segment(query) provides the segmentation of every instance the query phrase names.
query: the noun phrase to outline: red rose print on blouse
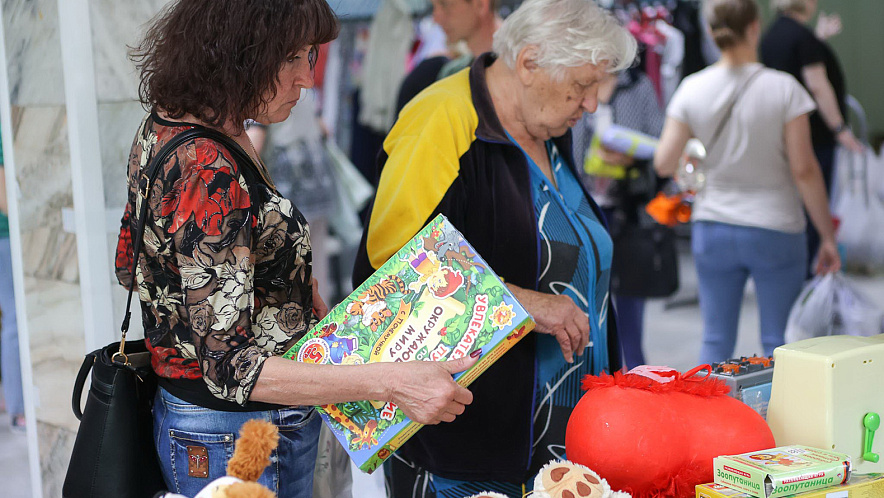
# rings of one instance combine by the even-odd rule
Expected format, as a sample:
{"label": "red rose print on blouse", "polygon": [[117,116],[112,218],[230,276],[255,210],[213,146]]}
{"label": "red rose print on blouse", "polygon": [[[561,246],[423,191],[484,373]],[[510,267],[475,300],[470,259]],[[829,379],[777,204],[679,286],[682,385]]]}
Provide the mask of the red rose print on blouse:
{"label": "red rose print on blouse", "polygon": [[[306,220],[295,207],[262,181],[245,188],[247,168],[255,168],[251,161],[242,164],[227,147],[209,138],[195,138],[183,144],[162,164],[150,193],[139,268],[139,290],[144,327],[153,367],[159,376],[171,379],[203,379],[212,395],[241,405],[248,400],[265,358],[282,354],[313,323],[311,273]],[[135,280],[131,277],[132,245],[137,223],[135,208],[141,205],[148,181],[144,171],[150,160],[172,137],[189,128],[167,121],[152,113],[143,121],[129,155],[127,207],[121,225],[115,260],[117,278],[124,286]],[[258,199],[250,199],[250,192],[256,192]]]}
{"label": "red rose print on blouse", "polygon": [[162,217],[171,216],[172,222],[168,229],[170,233],[178,231],[192,217],[200,230],[207,235],[212,236],[220,235],[224,218],[233,210],[250,208],[250,202],[248,194],[226,168],[217,170],[192,168],[188,177],[181,179],[163,199],[161,213]]}
{"label": "red rose print on blouse", "polygon": [[[191,159],[197,166],[212,165],[217,159],[220,152],[214,142],[207,140],[197,140],[187,148],[188,159]],[[231,158],[226,158],[231,164],[232,162]]]}
{"label": "red rose print on blouse", "polygon": [[149,339],[144,341],[151,352],[151,360],[153,369],[159,376],[167,378],[192,379],[198,379],[202,377],[197,360],[182,358],[178,350],[170,347],[151,346]]}
{"label": "red rose print on blouse", "polygon": [[130,211],[128,205],[121,221],[121,228],[116,249],[115,262],[115,268],[129,270],[126,274],[127,277],[123,283],[127,290],[131,283],[131,271],[133,252],[130,223]]}

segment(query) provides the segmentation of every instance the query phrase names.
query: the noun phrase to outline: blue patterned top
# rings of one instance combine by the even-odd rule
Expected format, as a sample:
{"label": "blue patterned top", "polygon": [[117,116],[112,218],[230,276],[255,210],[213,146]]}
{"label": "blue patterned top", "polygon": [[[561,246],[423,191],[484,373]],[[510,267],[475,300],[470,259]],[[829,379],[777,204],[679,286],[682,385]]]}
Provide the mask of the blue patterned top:
{"label": "blue patterned top", "polygon": [[[593,375],[608,369],[607,340],[607,302],[609,298],[609,289],[613,243],[605,228],[593,211],[579,182],[565,163],[552,141],[547,141],[546,145],[557,189],[549,180],[539,167],[527,154],[532,182],[532,196],[538,223],[541,259],[538,290],[546,293],[569,296],[590,318],[590,335],[593,369]],[[556,356],[563,361],[557,340],[553,339]]]}
{"label": "blue patterned top", "polygon": [[[596,216],[578,180],[567,166],[552,141],[547,141],[546,145],[557,189],[549,180],[533,160],[522,150],[529,165],[533,203],[538,222],[540,266],[537,289],[544,293],[569,296],[589,317],[591,346],[571,364],[566,363],[557,340],[549,334],[534,334],[537,347],[533,413],[531,469],[538,469],[552,459],[566,459],[564,439],[568,418],[583,393],[579,383],[585,375],[609,371],[607,336],[607,315],[613,243],[604,226]],[[431,484],[439,498],[470,495],[485,490],[492,490],[512,496],[522,495],[532,485],[497,481],[465,481],[445,478],[435,475]],[[507,133],[510,141],[518,146],[514,139]]]}
{"label": "blue patterned top", "polygon": [[589,316],[590,332],[590,345],[581,357],[575,356],[573,365],[566,363],[557,340],[550,334],[536,334],[537,346],[534,413],[534,460],[565,458],[563,435],[568,416],[583,394],[579,383],[585,375],[609,371],[607,335],[607,316],[613,243],[603,224],[595,214],[579,181],[568,167],[553,142],[549,140],[546,144],[555,185],[546,176],[537,164],[526,154],[531,177],[533,203],[538,222],[540,262],[538,280],[538,291],[558,295],[567,295]]}

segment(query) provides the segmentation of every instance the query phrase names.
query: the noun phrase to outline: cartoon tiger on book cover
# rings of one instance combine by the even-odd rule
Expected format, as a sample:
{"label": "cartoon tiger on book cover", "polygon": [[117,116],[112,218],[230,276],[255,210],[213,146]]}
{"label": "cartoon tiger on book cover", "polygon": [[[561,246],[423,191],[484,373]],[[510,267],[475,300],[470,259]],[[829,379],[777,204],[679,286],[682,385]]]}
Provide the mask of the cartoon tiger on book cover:
{"label": "cartoon tiger on book cover", "polygon": [[361,321],[364,326],[370,327],[373,332],[377,331],[387,318],[391,317],[393,313],[387,306],[386,297],[395,293],[407,294],[411,292],[405,282],[398,275],[389,275],[377,283],[369,287],[352,302],[346,308],[348,314],[362,317]]}

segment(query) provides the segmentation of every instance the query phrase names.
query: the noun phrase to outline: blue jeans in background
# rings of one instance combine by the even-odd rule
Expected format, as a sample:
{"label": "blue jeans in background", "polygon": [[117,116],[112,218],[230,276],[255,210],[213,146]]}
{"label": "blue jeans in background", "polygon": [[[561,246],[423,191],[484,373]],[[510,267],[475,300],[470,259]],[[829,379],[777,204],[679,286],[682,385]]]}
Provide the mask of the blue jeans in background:
{"label": "blue jeans in background", "polygon": [[642,344],[645,298],[614,295],[614,302],[617,315],[618,334],[623,352],[625,364],[628,370],[647,363],[643,353]]}
{"label": "blue jeans in background", "polygon": [[0,324],[0,350],[2,354],[0,362],[3,390],[7,411],[13,418],[24,414],[24,407],[18,330],[17,326],[10,243],[10,238],[0,238],[0,311],[2,311],[2,324]]}
{"label": "blue jeans in background", "polygon": [[759,312],[761,340],[765,355],[772,355],[773,349],[783,344],[784,333],[790,310],[803,285],[808,255],[804,233],[789,233],[753,227],[740,226],[714,222],[697,221],[692,226],[692,246],[699,282],[699,298],[704,327],[704,334],[700,357],[700,364],[719,362],[732,357],[734,353],[740,312],[746,280],[751,276],[755,285]]}
{"label": "blue jeans in background", "polygon": [[[271,462],[258,481],[282,498],[311,498],[314,468],[317,452],[319,434],[322,422],[318,412],[310,406],[258,412],[223,412],[200,407],[177,398],[162,388],[158,388],[154,406],[154,438],[165,480],[169,490],[187,496],[194,496],[214,479],[226,475],[227,464],[233,453],[235,441],[243,424],[250,419],[262,419],[270,421],[279,428],[279,446],[271,456]],[[203,447],[208,458],[208,477],[194,477],[189,475],[189,447]]]}

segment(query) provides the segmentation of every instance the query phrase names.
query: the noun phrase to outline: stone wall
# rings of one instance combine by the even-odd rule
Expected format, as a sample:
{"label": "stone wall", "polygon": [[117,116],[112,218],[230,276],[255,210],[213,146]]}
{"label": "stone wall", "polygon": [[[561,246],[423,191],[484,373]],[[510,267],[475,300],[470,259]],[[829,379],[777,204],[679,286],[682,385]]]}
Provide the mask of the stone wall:
{"label": "stone wall", "polygon": [[[84,330],[76,235],[74,224],[70,150],[61,45],[58,0],[3,0],[2,9],[11,103],[15,178],[19,194],[13,201],[18,205],[26,313],[18,322],[26,322],[30,347],[30,364],[33,381],[32,391],[35,403],[37,447],[29,450],[38,452],[44,497],[59,497],[78,424],[70,409],[71,388],[85,351]],[[127,60],[127,47],[138,43],[143,24],[164,6],[166,0],[91,0],[89,5],[94,65],[82,69],[95,71],[101,156],[90,167],[100,168],[105,191],[86,194],[104,197],[107,217],[90,221],[106,227],[108,251],[112,256],[125,198],[126,162],[134,133],[145,112],[136,100],[138,83],[134,66]],[[113,304],[107,307],[116,324],[120,323],[126,295],[114,284]]]}

